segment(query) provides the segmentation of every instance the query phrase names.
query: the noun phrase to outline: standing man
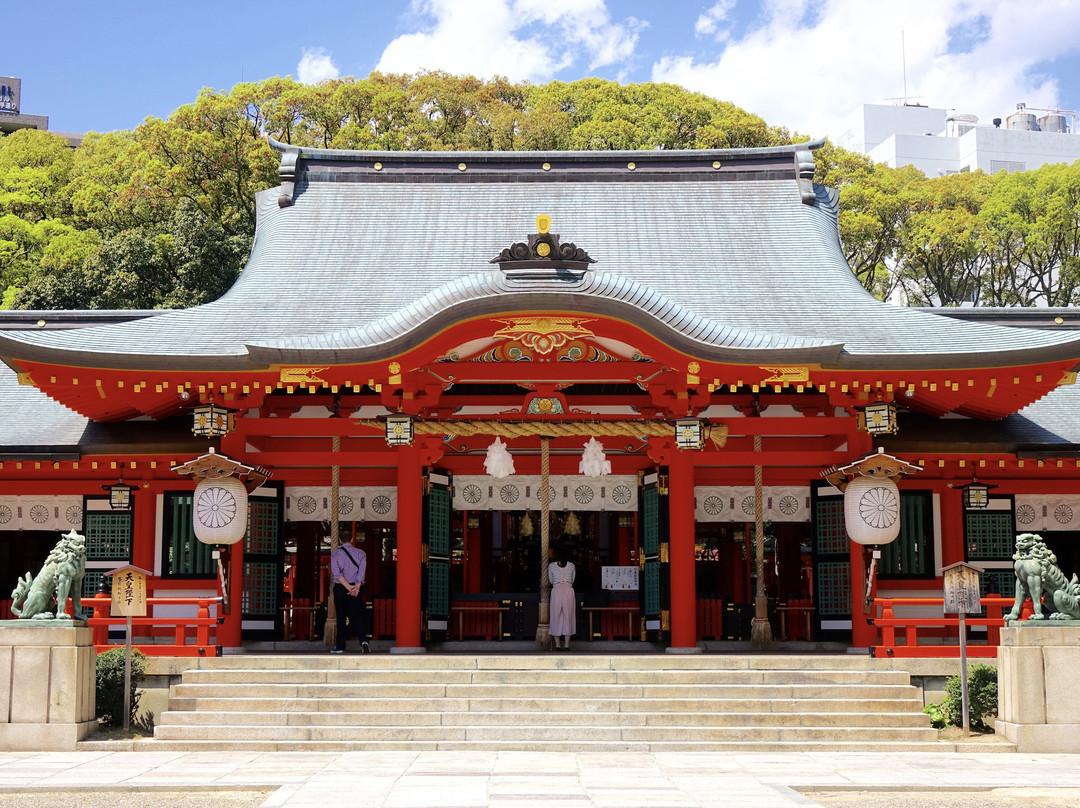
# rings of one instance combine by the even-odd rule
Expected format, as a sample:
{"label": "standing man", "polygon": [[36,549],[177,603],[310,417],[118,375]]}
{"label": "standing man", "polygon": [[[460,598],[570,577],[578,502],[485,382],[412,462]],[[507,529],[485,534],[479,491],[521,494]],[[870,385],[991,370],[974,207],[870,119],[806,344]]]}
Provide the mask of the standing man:
{"label": "standing man", "polygon": [[355,545],[356,537],[354,533],[346,543],[342,543],[331,555],[330,564],[331,572],[334,582],[333,592],[336,615],[337,631],[336,646],[330,653],[344,654],[348,632],[355,634],[360,641],[362,653],[370,653],[368,638],[369,633],[365,624],[366,612],[362,596],[366,589],[366,574],[367,560],[365,551]]}

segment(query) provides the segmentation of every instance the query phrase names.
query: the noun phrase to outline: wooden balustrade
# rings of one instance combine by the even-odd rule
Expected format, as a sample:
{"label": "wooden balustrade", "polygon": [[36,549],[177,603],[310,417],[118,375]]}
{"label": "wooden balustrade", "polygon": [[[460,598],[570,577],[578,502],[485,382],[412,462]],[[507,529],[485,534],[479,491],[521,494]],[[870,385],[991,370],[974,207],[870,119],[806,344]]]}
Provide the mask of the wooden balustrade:
{"label": "wooden balustrade", "polygon": [[[195,606],[197,612],[192,616],[152,614],[145,617],[132,617],[133,646],[147,656],[219,656],[221,652],[212,631],[218,624],[218,618],[210,614],[210,604],[220,605],[222,597],[146,597],[149,612],[158,606]],[[93,617],[89,618],[88,625],[93,631],[95,650],[100,653],[109,649],[123,646],[123,642],[110,643],[109,629],[126,626],[127,617],[110,617],[111,597],[99,594],[93,598],[82,598],[84,608],[93,608]]]}
{"label": "wooden balustrade", "polygon": [[[944,610],[944,599],[925,597],[875,598],[872,623],[878,630],[880,642],[870,648],[870,655],[877,658],[893,657],[902,658],[959,658],[959,616],[951,616],[930,617],[898,616],[895,611],[899,607],[934,606]],[[986,638],[984,642],[970,635],[967,640],[967,656],[974,658],[995,658],[1000,640],[1000,628],[1004,625],[1003,616],[1012,606],[1015,599],[994,596],[980,598],[988,617],[966,616],[965,621],[967,628],[986,627]],[[1021,618],[1026,619],[1031,613],[1030,605],[1026,604]]]}

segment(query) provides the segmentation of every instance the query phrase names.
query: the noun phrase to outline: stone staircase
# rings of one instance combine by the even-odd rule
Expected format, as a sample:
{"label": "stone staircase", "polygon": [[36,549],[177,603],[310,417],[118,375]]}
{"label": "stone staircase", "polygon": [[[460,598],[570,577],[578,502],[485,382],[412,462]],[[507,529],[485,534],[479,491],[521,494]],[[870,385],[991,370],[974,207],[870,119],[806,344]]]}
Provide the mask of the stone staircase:
{"label": "stone staircase", "polygon": [[469,655],[229,656],[198,661],[171,690],[168,710],[160,715],[153,739],[134,742],[135,749],[274,751],[411,750],[664,751],[950,751],[953,745],[939,743],[907,672],[892,669],[893,661],[851,656],[596,655],[574,652],[569,654]]}

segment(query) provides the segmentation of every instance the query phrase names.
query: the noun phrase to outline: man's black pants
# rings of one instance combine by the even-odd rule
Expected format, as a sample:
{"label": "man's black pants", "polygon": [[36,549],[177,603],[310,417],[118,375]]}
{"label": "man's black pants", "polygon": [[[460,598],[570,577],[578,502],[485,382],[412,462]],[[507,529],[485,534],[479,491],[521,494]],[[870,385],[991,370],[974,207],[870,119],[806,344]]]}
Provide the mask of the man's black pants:
{"label": "man's black pants", "polygon": [[361,587],[360,592],[357,596],[350,596],[346,587],[339,583],[335,583],[333,593],[335,606],[337,631],[336,648],[344,651],[349,635],[354,636],[362,642],[368,641],[370,637],[370,631],[367,625],[367,611],[363,599],[366,589],[366,585]]}

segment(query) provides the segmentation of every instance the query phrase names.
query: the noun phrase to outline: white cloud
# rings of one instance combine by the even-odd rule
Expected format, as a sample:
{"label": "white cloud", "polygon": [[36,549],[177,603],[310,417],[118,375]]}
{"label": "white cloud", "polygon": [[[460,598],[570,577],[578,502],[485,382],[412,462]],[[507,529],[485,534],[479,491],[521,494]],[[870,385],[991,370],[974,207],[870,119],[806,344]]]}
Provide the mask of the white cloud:
{"label": "white cloud", "polygon": [[[905,44],[907,95],[922,104],[978,114],[982,122],[1007,115],[1020,100],[1032,107],[1053,107],[1059,102],[1057,81],[1039,73],[1039,64],[1077,50],[1074,32],[1080,28],[1080,4],[1066,0],[906,0],[903,4],[876,0],[764,0],[760,24],[743,35],[727,39],[719,52],[703,60],[692,56],[668,56],[653,64],[652,79],[681,85],[735,103],[777,125],[786,125],[805,134],[839,136],[849,115],[862,103],[884,103],[904,95]],[[974,31],[978,36],[959,41],[959,35]],[[723,4],[718,2],[703,18]]]}
{"label": "white cloud", "polygon": [[340,75],[339,70],[334,64],[330,55],[323,48],[309,50],[305,50],[298,65],[297,71],[298,81],[305,84],[315,84],[330,79],[337,79]]}
{"label": "white cloud", "polygon": [[386,72],[409,73],[424,69],[488,77],[501,74],[512,80],[550,80],[557,72],[583,60],[588,69],[626,62],[633,55],[642,23],[632,18],[615,23],[602,0],[413,0],[410,16],[430,22],[424,30],[399,36],[385,48],[375,69]]}
{"label": "white cloud", "polygon": [[695,24],[695,33],[702,36],[717,35],[718,42],[727,37],[727,31],[721,29],[721,24],[729,21],[730,13],[735,6],[735,0],[718,0],[715,4],[700,15]]}

